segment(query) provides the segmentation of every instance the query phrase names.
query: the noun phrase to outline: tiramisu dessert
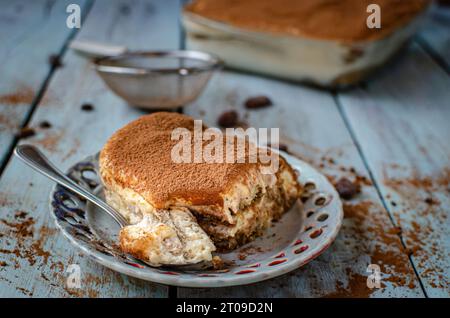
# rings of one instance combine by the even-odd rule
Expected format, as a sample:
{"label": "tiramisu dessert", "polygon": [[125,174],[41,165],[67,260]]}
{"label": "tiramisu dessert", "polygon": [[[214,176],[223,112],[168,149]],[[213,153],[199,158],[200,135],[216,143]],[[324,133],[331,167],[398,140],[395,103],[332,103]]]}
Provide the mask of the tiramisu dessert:
{"label": "tiramisu dessert", "polygon": [[202,162],[176,163],[172,157],[172,151],[178,140],[172,140],[172,131],[177,128],[186,128],[188,132],[194,130],[194,119],[181,114],[162,112],[144,116],[120,129],[109,139],[100,154],[100,174],[104,185],[107,202],[126,217],[131,224],[120,231],[120,246],[123,250],[148,263],[156,266],[168,264],[174,265],[189,264],[212,260],[212,254],[217,248],[221,250],[230,250],[253,239],[291,207],[300,195],[301,189],[297,181],[296,173],[282,157],[277,155],[279,159],[278,169],[272,173],[263,172],[264,164],[248,160],[242,163],[216,163]]}
{"label": "tiramisu dessert", "polygon": [[[405,42],[416,30],[420,17],[427,7],[430,1],[426,0],[306,0],[194,0],[187,5],[183,13],[183,20],[187,33],[187,47],[215,53],[221,57],[228,66],[281,77],[294,80],[307,81],[326,86],[334,86],[354,83],[361,79],[372,70],[383,64],[402,47]],[[374,3],[379,9],[379,24],[372,24],[375,20]]]}

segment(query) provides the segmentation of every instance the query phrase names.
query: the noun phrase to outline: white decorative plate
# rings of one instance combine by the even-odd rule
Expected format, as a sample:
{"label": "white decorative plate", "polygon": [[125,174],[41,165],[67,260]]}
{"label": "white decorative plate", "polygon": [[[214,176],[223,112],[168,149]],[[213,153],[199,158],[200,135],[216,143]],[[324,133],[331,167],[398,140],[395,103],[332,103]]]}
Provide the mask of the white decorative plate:
{"label": "white decorative plate", "polygon": [[[284,158],[299,172],[299,181],[306,190],[306,194],[302,199],[303,203],[299,202],[268,230],[264,235],[232,252],[216,254],[229,263],[226,269],[220,270],[205,269],[195,270],[179,267],[151,267],[120,251],[116,245],[119,227],[108,215],[59,185],[55,186],[50,198],[51,210],[57,225],[63,233],[74,245],[99,263],[113,270],[141,279],[164,284],[188,287],[218,287],[249,284],[278,276],[296,269],[311,261],[329,247],[337,235],[341,225],[343,216],[342,204],[338,195],[334,188],[325,177],[303,161],[283,153]],[[70,168],[67,175],[80,184],[101,195],[101,186],[97,173],[98,155],[89,157]]]}

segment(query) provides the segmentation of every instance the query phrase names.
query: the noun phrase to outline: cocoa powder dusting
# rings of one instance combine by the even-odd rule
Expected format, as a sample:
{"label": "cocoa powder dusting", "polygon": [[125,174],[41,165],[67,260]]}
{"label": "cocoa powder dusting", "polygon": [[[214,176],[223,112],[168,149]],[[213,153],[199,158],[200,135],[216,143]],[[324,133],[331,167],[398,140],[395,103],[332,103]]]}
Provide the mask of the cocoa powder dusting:
{"label": "cocoa powder dusting", "polygon": [[6,193],[0,192],[0,207],[6,206],[10,204],[11,204],[11,202],[9,198],[9,195]]}
{"label": "cocoa powder dusting", "polygon": [[0,114],[0,131],[3,130],[16,130],[18,123],[15,122],[14,118],[11,117],[13,116],[6,116],[2,114]]}
{"label": "cocoa powder dusting", "polygon": [[338,298],[347,297],[364,298],[368,298],[372,294],[373,290],[367,287],[367,276],[362,275],[357,273],[354,273],[351,268],[347,268],[346,272],[348,279],[348,284],[346,287],[343,282],[337,281],[335,285],[335,292],[326,295],[326,298]]}
{"label": "cocoa powder dusting", "polygon": [[28,87],[22,86],[16,91],[12,93],[1,95],[0,96],[0,104],[9,105],[31,104],[35,95],[33,90],[32,89]]}
{"label": "cocoa powder dusting", "polygon": [[[100,153],[100,166],[104,178],[108,183],[108,178],[126,186],[141,194],[146,200],[156,207],[164,207],[173,200],[187,200],[193,205],[224,205],[223,195],[235,181],[247,182],[250,173],[258,168],[261,162],[252,163],[248,160],[244,163],[228,163],[224,160],[220,163],[197,162],[187,163],[175,163],[171,155],[178,141],[171,139],[172,130],[176,128],[185,128],[190,131],[194,131],[194,118],[175,113],[160,112],[143,116],[117,131],[107,142]],[[234,147],[234,158],[238,158],[238,147]],[[247,154],[250,145],[247,141],[245,145]],[[228,137],[221,141],[226,146]],[[195,142],[192,138],[191,144]]]}
{"label": "cocoa powder dusting", "polygon": [[0,223],[4,224],[7,229],[5,236],[9,238],[6,242],[5,246],[10,246],[14,241],[14,245],[12,249],[4,248],[0,249],[0,254],[9,255],[15,255],[12,259],[15,268],[20,268],[20,259],[25,259],[31,267],[39,261],[39,265],[46,264],[51,255],[50,252],[43,248],[48,236],[54,234],[54,230],[50,230],[44,226],[36,233],[34,229],[35,221],[27,212],[21,211],[16,211],[14,215],[14,220],[0,219]]}
{"label": "cocoa powder dusting", "polygon": [[[382,207],[370,201],[362,201],[356,204],[344,203],[344,220],[341,232],[341,236],[344,244],[349,246],[356,255],[370,255],[370,263],[379,265],[382,275],[381,292],[388,282],[395,287],[404,287],[416,289],[416,280],[415,275],[399,238],[398,228],[394,228]],[[326,297],[361,297],[363,298],[371,296],[377,289],[371,289],[367,287],[367,274],[362,272],[355,272],[355,269],[350,267],[346,269],[348,280],[347,285],[337,280],[334,292],[326,295]]]}
{"label": "cocoa powder dusting", "polygon": [[58,147],[59,142],[64,135],[63,132],[48,132],[41,139],[35,141],[36,143],[46,149],[47,151],[54,152],[57,150],[57,145]]}
{"label": "cocoa powder dusting", "polygon": [[393,212],[397,222],[401,227],[405,243],[407,247],[406,252],[414,258],[419,274],[431,287],[449,290],[450,280],[445,274],[445,265],[448,259],[448,248],[446,251],[444,234],[448,231],[448,214],[447,210],[450,203],[448,194],[450,187],[450,168],[444,168],[440,171],[430,175],[421,175],[416,169],[409,173],[409,177],[399,178],[390,177],[388,171],[407,173],[408,169],[399,165],[384,166],[384,184],[393,191],[392,195],[397,195],[403,204],[393,206]]}
{"label": "cocoa powder dusting", "polygon": [[[403,246],[399,237],[402,233],[402,229],[392,225],[387,213],[382,206],[371,201],[365,200],[355,204],[344,204],[344,210],[345,216],[340,236],[342,246],[352,249],[352,255],[370,255],[370,263],[379,264],[382,274],[382,284],[380,292],[384,293],[383,288],[389,283],[395,287],[400,286],[414,290],[418,289],[416,276],[408,258],[408,251]],[[325,151],[327,155],[322,155],[325,152],[295,140],[288,141],[302,150],[301,155],[290,149],[290,153],[309,163],[327,176],[331,183],[336,184],[340,178],[347,178],[356,191],[352,191],[351,197],[359,191],[364,192],[364,188],[373,186],[372,181],[352,166],[347,166],[340,163],[340,159],[344,153],[345,148],[333,148]],[[347,282],[336,281],[335,292],[325,295],[325,297],[369,297],[378,289],[368,289],[367,284],[367,275],[365,266],[361,271],[356,271],[355,267],[349,266],[346,270]],[[359,195],[356,199],[360,200]]]}
{"label": "cocoa powder dusting", "polygon": [[16,210],[14,217],[15,215],[16,220],[18,218],[20,219],[24,219],[28,214],[28,213],[24,211],[18,210],[17,212]]}
{"label": "cocoa powder dusting", "polygon": [[264,250],[260,247],[256,247],[252,245],[248,245],[250,246],[243,247],[240,251],[238,255],[238,258],[241,260],[245,260],[248,256],[256,254],[264,253]]}

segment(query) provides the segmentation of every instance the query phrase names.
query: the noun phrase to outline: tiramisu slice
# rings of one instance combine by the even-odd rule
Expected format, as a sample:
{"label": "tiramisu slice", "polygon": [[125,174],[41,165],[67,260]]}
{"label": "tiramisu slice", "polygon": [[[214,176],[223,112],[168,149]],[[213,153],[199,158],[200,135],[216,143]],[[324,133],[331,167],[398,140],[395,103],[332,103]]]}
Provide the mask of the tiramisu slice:
{"label": "tiramisu slice", "polygon": [[[160,112],[144,116],[120,129],[110,138],[102,150],[100,157],[100,172],[105,188],[107,202],[127,217],[132,225],[123,229],[120,234],[120,246],[126,251],[153,264],[192,263],[204,260],[210,261],[215,248],[210,239],[220,249],[231,249],[251,240],[259,234],[293,205],[299,196],[301,190],[295,173],[283,158],[279,155],[279,169],[271,173],[263,172],[264,165],[259,162],[229,163],[214,163],[202,162],[176,163],[172,157],[172,151],[178,140],[172,140],[172,131],[177,128],[184,128],[188,131],[194,131],[194,119],[181,114]],[[166,251],[172,255],[162,255]]]}

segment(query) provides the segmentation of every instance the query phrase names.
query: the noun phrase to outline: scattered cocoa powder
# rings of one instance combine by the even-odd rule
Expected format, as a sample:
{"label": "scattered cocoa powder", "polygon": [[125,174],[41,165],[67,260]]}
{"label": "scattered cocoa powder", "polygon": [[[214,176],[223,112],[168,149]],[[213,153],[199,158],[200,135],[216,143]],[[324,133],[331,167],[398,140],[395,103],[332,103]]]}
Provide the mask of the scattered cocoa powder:
{"label": "scattered cocoa powder", "polygon": [[34,142],[43,147],[47,150],[51,152],[55,152],[59,143],[59,142],[64,135],[65,134],[61,131],[47,131],[42,139],[35,140],[37,141]]}
{"label": "scattered cocoa powder", "polygon": [[2,114],[0,114],[0,130],[6,130],[4,129],[12,130],[16,130],[17,124],[17,122],[10,116],[6,116]]}
{"label": "scattered cocoa powder", "polygon": [[16,287],[16,290],[20,291],[25,295],[31,297],[33,296],[33,292],[30,291],[24,288],[20,287]]}
{"label": "scattered cocoa powder", "polygon": [[41,275],[41,279],[42,278],[46,281],[50,281],[50,280],[45,274],[41,272],[40,277]]}
{"label": "scattered cocoa powder", "polygon": [[33,226],[35,223],[34,219],[31,217],[26,217],[23,221],[15,222],[10,221],[3,219],[0,220],[0,222],[9,227],[12,231],[15,234],[22,239],[26,237],[32,237],[33,235]]}
{"label": "scattered cocoa powder", "polygon": [[31,266],[35,265],[39,257],[42,261],[41,264],[47,263],[50,253],[42,248],[47,236],[48,232],[45,232],[45,227],[41,228],[36,239],[34,239],[34,227],[35,221],[32,217],[28,216],[22,211],[17,211],[19,217],[14,221],[4,219],[0,219],[0,222],[7,226],[8,230],[8,237],[13,237],[15,240],[15,247],[12,249],[1,249],[0,254],[11,254],[15,256],[14,261],[16,269],[20,267],[19,259],[26,259]]}
{"label": "scattered cocoa powder", "polygon": [[241,249],[238,255],[239,259],[246,259],[248,256],[256,254],[262,253],[265,251],[260,247],[256,247],[252,245],[250,245]]}
{"label": "scattered cocoa powder", "polygon": [[226,269],[226,263],[223,259],[218,256],[213,256],[212,261],[212,265],[214,270],[219,270]]}
{"label": "scattered cocoa powder", "polygon": [[73,138],[72,141],[73,144],[72,147],[70,147],[62,159],[64,161],[66,160],[75,154],[80,148],[80,140],[77,138]]}
{"label": "scattered cocoa powder", "polygon": [[397,227],[394,227],[390,230],[389,231],[390,235],[391,234],[401,235],[402,234],[402,230],[401,227],[395,226]]}
{"label": "scattered cocoa powder", "polygon": [[372,186],[373,184],[371,180],[370,180],[366,177],[362,175],[354,174],[354,178],[355,178],[354,182],[357,184],[361,185]]}
{"label": "scattered cocoa powder", "polygon": [[34,96],[35,95],[34,91],[30,88],[25,86],[22,86],[18,88],[16,92],[8,94],[0,95],[0,104],[9,105],[30,104],[33,102]]}
{"label": "scattered cocoa powder", "polygon": [[[450,168],[445,168],[433,174],[424,176],[416,170],[398,165],[384,166],[384,184],[401,198],[402,202],[401,207],[393,207],[394,216],[398,224],[401,224],[403,237],[407,248],[407,253],[414,258],[418,273],[424,281],[432,287],[446,289],[450,285],[449,278],[442,274],[446,271],[442,267],[448,258],[448,251],[445,247],[445,237],[448,214],[447,210],[449,203],[448,191],[450,184]],[[388,169],[392,171],[398,170],[402,173],[411,177],[393,178],[389,176]]]}
{"label": "scattered cocoa powder", "polygon": [[[364,175],[358,173],[356,169],[352,166],[346,166],[338,164],[339,159],[343,154],[342,150],[333,148],[325,152],[328,153],[333,153],[335,156],[327,155],[321,155],[322,151],[320,150],[295,140],[289,139],[290,143],[302,146],[303,152],[302,154],[292,150],[289,146],[289,153],[310,164],[323,172],[327,171],[327,177],[334,178],[344,176],[360,187],[365,186],[372,186],[373,184],[371,180]],[[331,171],[333,175],[329,175]],[[333,184],[335,182],[330,179]],[[285,136],[283,139],[287,139]]]}
{"label": "scattered cocoa powder", "polygon": [[17,220],[17,218],[24,219],[28,214],[27,212],[18,210],[15,214],[14,216]]}
{"label": "scattered cocoa powder", "polygon": [[367,276],[366,276],[353,272],[351,268],[347,268],[346,271],[348,279],[348,284],[346,287],[341,281],[337,281],[335,285],[335,292],[329,293],[324,297],[331,298],[340,298],[344,297],[361,298],[368,298],[372,294],[373,290],[367,287]]}
{"label": "scattered cocoa powder", "polygon": [[[344,220],[341,232],[341,236],[345,243],[350,246],[356,255],[370,255],[370,263],[379,265],[383,275],[382,282],[382,287],[385,287],[388,282],[396,287],[400,286],[415,289],[417,280],[404,248],[400,241],[398,229],[393,227],[382,206],[367,200],[354,204],[344,203]],[[348,284],[338,281],[336,282],[335,291],[325,296],[327,297],[368,297],[377,289],[371,289],[367,287],[367,277],[360,272],[355,272],[355,269],[350,267],[346,269],[348,280]]]}

